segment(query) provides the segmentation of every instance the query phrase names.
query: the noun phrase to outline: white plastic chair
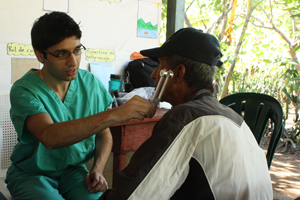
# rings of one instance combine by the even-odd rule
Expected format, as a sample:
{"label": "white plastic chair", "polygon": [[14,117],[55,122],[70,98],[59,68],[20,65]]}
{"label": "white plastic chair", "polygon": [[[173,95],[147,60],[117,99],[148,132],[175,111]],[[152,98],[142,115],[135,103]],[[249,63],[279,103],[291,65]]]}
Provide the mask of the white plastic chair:
{"label": "white plastic chair", "polygon": [[10,194],[6,187],[6,185],[4,182],[6,174],[6,172],[11,163],[10,157],[12,153],[14,147],[17,142],[17,134],[9,116],[10,103],[9,96],[9,91],[1,91],[0,94],[0,190],[3,195],[7,200],[11,200],[12,199]]}

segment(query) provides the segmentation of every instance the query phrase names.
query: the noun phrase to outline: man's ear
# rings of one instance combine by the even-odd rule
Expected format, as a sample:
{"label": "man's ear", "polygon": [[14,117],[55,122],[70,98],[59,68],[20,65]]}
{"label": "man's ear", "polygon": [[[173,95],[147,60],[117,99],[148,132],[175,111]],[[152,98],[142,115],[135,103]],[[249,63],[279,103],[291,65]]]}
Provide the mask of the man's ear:
{"label": "man's ear", "polygon": [[39,62],[44,63],[44,58],[45,60],[44,56],[45,55],[41,52],[35,49],[34,48],[34,52]]}
{"label": "man's ear", "polygon": [[184,83],[185,70],[185,66],[182,64],[178,64],[180,65],[177,65],[175,69],[176,69],[176,72],[174,72],[174,76],[176,83],[181,84],[183,81]]}

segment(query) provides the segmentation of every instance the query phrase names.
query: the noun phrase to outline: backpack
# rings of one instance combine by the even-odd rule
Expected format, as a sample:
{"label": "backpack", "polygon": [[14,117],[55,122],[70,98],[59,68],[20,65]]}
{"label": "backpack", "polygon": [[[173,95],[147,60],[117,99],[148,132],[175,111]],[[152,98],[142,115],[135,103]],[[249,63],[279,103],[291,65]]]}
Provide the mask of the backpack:
{"label": "backpack", "polygon": [[136,88],[145,87],[154,87],[155,80],[152,79],[151,76],[152,73],[156,68],[159,64],[160,63],[155,61],[148,58],[141,58],[143,59],[138,59],[130,61],[124,71],[125,83],[125,92],[129,92]]}

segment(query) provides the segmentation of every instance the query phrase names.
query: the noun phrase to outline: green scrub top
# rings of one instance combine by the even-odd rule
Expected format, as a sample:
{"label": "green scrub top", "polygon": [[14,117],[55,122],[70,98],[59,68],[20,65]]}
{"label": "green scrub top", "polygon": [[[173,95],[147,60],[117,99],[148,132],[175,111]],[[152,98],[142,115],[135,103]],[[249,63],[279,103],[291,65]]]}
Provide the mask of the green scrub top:
{"label": "green scrub top", "polygon": [[33,69],[28,72],[12,86],[10,94],[11,106],[10,115],[18,136],[18,142],[14,148],[11,158],[12,162],[11,170],[16,167],[25,172],[34,172],[45,175],[52,176],[59,176],[66,169],[73,166],[86,164],[94,156],[95,140],[95,135],[73,145],[53,150],[47,150],[42,143],[37,140],[28,130],[24,125],[27,117],[39,113],[46,113],[50,115],[54,123],[74,120],[93,115],[106,110],[113,101],[111,96],[99,80],[88,71],[79,69],[77,76],[70,84],[70,85],[63,103],[54,92],[34,73],[37,70]]}

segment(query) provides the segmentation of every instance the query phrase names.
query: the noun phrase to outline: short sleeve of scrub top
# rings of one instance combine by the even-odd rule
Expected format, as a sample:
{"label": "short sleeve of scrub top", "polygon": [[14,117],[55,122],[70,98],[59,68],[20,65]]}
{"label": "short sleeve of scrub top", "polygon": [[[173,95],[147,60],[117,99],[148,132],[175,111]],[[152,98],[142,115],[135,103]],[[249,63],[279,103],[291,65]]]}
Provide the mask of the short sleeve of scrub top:
{"label": "short sleeve of scrub top", "polygon": [[[94,76],[91,73],[84,70],[79,70],[78,76],[71,84],[63,104],[56,94],[35,74],[33,70],[31,70],[14,84],[10,93],[11,107],[10,114],[20,141],[26,143],[34,139],[32,135],[28,134],[28,130],[24,127],[25,121],[28,116],[40,113],[45,113],[49,114],[54,122],[59,122],[71,120],[80,118],[89,116],[100,112],[106,110],[113,100],[111,96],[104,87],[102,83]],[[70,109],[68,116],[64,116],[62,112],[69,109]],[[79,110],[81,109],[86,109],[89,105],[90,107],[86,113]]]}
{"label": "short sleeve of scrub top", "polygon": [[71,165],[78,165],[89,161],[93,157],[94,141],[95,136],[92,136],[80,142],[70,146],[54,150],[47,150],[27,129],[25,125],[25,121],[28,116],[40,113],[46,113],[50,115],[54,123],[68,121],[90,116],[106,110],[113,100],[111,96],[99,80],[89,72],[84,70],[79,70],[77,76],[70,84],[69,88],[63,103],[54,92],[31,70],[27,73],[13,85],[10,95],[11,101],[11,106],[10,115],[18,135],[19,142],[15,147],[11,157],[13,164],[25,171],[32,170],[36,172],[50,171],[60,171]]}

